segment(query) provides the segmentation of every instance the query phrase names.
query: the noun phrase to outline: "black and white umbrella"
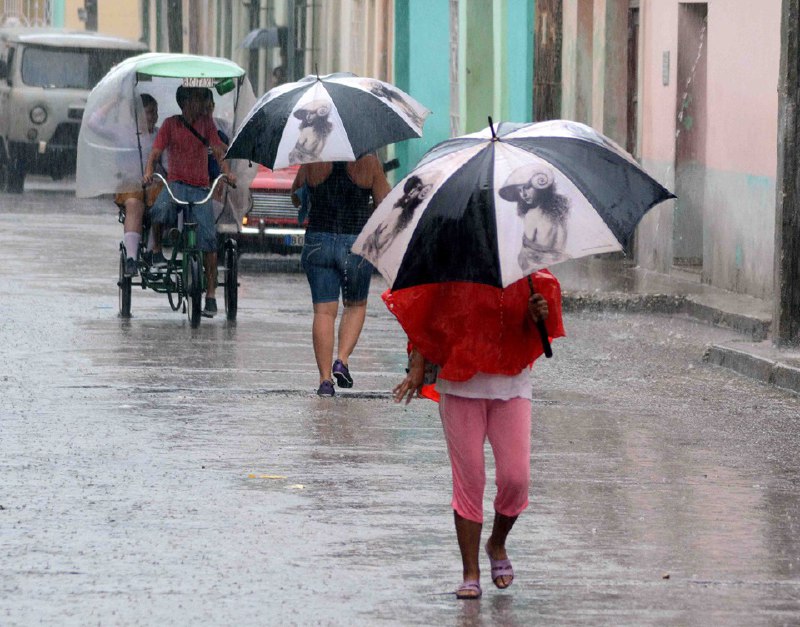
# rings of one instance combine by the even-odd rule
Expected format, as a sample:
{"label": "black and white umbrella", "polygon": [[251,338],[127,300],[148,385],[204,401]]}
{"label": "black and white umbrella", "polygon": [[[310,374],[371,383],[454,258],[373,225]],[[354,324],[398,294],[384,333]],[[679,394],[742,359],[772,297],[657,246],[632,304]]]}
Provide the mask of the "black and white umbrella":
{"label": "black and white umbrella", "polygon": [[409,175],[396,185],[371,216],[352,248],[376,266],[393,290],[434,283],[471,282],[504,288],[536,271],[565,260],[623,249],[641,218],[653,205],[675,196],[644,171],[630,155],[606,137],[584,124],[560,120],[529,124],[500,123],[490,127],[476,133],[447,140],[432,148]]}
{"label": "black and white umbrella", "polygon": [[261,97],[250,112],[231,143],[227,156],[255,161],[273,169],[299,164],[327,161],[352,161],[383,146],[410,138],[421,137],[423,124],[430,112],[410,96],[392,85],[372,78],[359,77],[350,73],[337,73],[320,77],[311,75],[293,83],[287,83],[274,88]]}

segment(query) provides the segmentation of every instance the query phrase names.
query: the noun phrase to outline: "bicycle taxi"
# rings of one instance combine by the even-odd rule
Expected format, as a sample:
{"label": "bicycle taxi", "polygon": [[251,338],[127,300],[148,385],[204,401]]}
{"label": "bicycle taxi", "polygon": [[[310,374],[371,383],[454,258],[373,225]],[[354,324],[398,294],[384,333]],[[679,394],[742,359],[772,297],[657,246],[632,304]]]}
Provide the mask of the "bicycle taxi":
{"label": "bicycle taxi", "polygon": [[[192,328],[199,326],[202,317],[201,302],[209,280],[216,280],[216,285],[223,289],[226,318],[235,321],[238,307],[238,255],[236,237],[251,201],[249,187],[257,168],[246,160],[232,160],[229,165],[237,180],[237,186],[226,186],[224,173],[213,179],[205,199],[186,202],[175,196],[163,172],[155,177],[170,195],[178,208],[178,226],[163,234],[165,263],[154,264],[148,251],[148,238],[152,242],[147,211],[155,199],[157,189],[143,187],[143,176],[155,133],[149,126],[144,103],[155,99],[159,120],[181,113],[176,100],[177,87],[205,88],[213,99],[213,118],[216,128],[231,138],[255,101],[252,88],[242,68],[228,59],[183,54],[148,53],[127,59],[113,68],[89,94],[78,140],[76,196],[87,198],[113,194],[116,199],[133,193],[145,203],[137,252],[127,251],[124,237],[119,250],[119,315],[130,318],[132,287],[139,287],[166,294],[172,310],[187,313]],[[203,253],[198,249],[197,224],[191,219],[193,207],[213,198],[219,261],[216,278],[206,279]],[[135,259],[136,273],[125,270],[128,257]],[[118,201],[120,222],[125,223],[126,207]],[[169,155],[167,150],[164,168],[169,169]]]}

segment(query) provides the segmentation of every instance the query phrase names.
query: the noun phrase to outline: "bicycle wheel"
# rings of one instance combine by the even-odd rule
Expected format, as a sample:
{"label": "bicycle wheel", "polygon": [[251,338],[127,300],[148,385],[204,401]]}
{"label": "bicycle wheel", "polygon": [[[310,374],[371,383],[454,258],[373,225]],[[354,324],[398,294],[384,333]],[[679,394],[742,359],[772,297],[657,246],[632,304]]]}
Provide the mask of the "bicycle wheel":
{"label": "bicycle wheel", "polygon": [[187,312],[191,328],[198,328],[201,319],[202,283],[201,268],[199,260],[195,255],[189,261],[187,269],[186,296],[188,303]]}
{"label": "bicycle wheel", "polygon": [[238,305],[238,252],[235,240],[228,240],[225,247],[225,267],[226,269],[224,290],[226,315],[228,320],[236,320]]}
{"label": "bicycle wheel", "polygon": [[126,254],[125,249],[121,247],[120,251],[118,287],[119,289],[119,313],[120,317],[127,318],[131,318],[131,302],[132,280],[130,276],[125,276],[125,270]]}

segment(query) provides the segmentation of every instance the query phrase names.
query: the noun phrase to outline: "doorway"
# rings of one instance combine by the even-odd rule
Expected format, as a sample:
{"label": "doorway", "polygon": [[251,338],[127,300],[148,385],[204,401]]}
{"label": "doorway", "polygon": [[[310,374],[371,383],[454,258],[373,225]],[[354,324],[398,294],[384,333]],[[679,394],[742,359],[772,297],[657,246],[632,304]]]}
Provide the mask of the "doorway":
{"label": "doorway", "polygon": [[675,192],[677,196],[674,207],[673,236],[673,267],[701,275],[703,262],[703,208],[705,181],[705,153],[707,126],[707,3],[681,3],[679,7],[677,65],[677,93],[675,153]]}

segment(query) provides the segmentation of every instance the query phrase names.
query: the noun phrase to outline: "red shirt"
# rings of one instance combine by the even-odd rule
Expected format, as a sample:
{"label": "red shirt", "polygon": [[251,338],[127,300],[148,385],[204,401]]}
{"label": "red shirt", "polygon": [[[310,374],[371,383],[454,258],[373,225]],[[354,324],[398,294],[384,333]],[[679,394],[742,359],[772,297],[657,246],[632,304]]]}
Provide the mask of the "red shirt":
{"label": "red shirt", "polygon": [[[168,180],[180,182],[199,187],[209,187],[208,166],[208,148],[180,121],[179,116],[172,116],[165,121],[159,130],[154,143],[154,149],[168,152]],[[210,116],[204,116],[194,122],[193,128],[212,145],[224,146],[220,139],[213,121]]]}

